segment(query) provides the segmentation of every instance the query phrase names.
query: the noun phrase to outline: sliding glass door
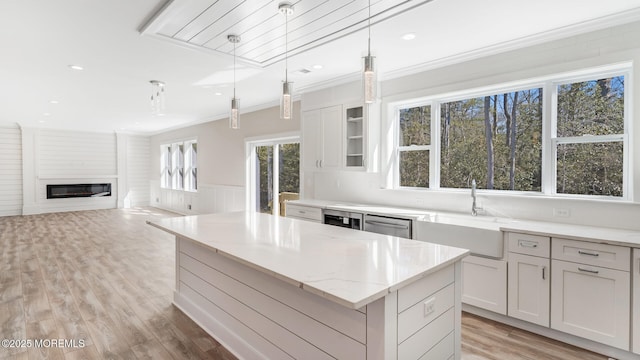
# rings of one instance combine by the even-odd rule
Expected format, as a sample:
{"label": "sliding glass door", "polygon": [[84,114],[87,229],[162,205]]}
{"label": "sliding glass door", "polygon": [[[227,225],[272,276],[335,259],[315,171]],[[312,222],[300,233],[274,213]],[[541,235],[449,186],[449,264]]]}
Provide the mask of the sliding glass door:
{"label": "sliding glass door", "polygon": [[298,199],[299,195],[300,183],[299,179],[300,175],[300,146],[298,137],[247,142],[250,156],[250,167],[248,183],[250,190],[250,208],[255,211],[284,216],[285,212],[286,201]]}

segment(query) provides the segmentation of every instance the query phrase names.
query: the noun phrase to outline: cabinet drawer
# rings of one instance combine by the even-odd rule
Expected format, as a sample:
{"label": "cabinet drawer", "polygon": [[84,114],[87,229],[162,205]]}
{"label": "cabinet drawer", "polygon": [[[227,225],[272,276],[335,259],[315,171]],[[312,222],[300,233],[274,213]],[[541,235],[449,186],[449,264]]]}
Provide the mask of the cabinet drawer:
{"label": "cabinet drawer", "polygon": [[441,289],[454,282],[454,268],[452,264],[451,266],[431,275],[417,281],[416,281],[415,286],[408,286],[398,290],[398,313],[402,312]]}
{"label": "cabinet drawer", "polygon": [[542,236],[516,233],[507,233],[508,251],[528,255],[543,257],[550,257],[550,238]]}
{"label": "cabinet drawer", "polygon": [[402,343],[414,333],[426,326],[436,318],[452,307],[455,302],[454,284],[451,284],[440,290],[434,294],[424,299],[398,315],[398,343]]}
{"label": "cabinet drawer", "polygon": [[294,204],[286,204],[286,216],[292,218],[305,219],[320,222],[322,222],[322,209],[314,207],[309,206],[305,206]]}
{"label": "cabinet drawer", "polygon": [[630,248],[628,247],[579,241],[556,238],[552,238],[552,258],[555,259],[596,266],[625,271],[630,271]]}

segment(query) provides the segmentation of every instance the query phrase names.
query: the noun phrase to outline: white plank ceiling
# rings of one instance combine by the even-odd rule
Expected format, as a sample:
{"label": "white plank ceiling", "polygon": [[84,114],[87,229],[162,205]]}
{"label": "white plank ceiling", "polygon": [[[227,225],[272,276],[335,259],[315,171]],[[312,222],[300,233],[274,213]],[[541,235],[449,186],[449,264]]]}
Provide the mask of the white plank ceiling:
{"label": "white plank ceiling", "polygon": [[[165,8],[145,27],[144,32],[180,44],[205,51],[221,52],[229,55],[233,54],[233,44],[228,42],[227,35],[233,34],[241,36],[241,42],[236,45],[236,55],[245,62],[265,67],[281,60],[285,53],[285,16],[278,11],[279,2],[271,0],[248,0],[244,1],[212,0],[174,0]],[[370,9],[368,0],[298,0],[290,3],[294,8],[294,13],[288,17],[288,41],[289,55],[293,56],[367,28],[369,15],[373,25],[423,5],[432,0],[413,1],[399,0],[372,0]]]}

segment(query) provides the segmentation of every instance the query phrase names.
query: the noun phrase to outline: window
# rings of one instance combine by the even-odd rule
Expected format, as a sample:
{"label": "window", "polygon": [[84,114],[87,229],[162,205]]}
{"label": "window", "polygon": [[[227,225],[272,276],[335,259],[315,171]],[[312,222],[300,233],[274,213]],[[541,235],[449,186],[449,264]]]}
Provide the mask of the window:
{"label": "window", "polygon": [[420,107],[404,108],[399,110],[399,137],[398,141],[399,173],[399,185],[403,187],[429,188],[429,155],[431,139],[430,129],[431,115],[431,106],[418,106]]}
{"label": "window", "polygon": [[533,80],[526,85],[496,87],[499,91],[475,90],[432,97],[419,103],[414,101],[396,106],[395,186],[401,188],[440,188],[469,189],[474,178],[481,189],[540,193],[554,195],[625,197],[625,188],[630,182],[628,178],[628,123],[625,80],[627,75],[627,65],[565,75]]}
{"label": "window", "polygon": [[625,93],[624,76],[618,76],[599,79],[561,84],[557,86],[557,136],[554,140],[557,155],[556,190],[558,194],[602,195],[617,197],[623,196],[624,140],[624,91]]}
{"label": "window", "polygon": [[172,172],[171,161],[171,145],[161,145],[161,188],[171,188],[171,176]]}
{"label": "window", "polygon": [[472,180],[476,180],[479,188],[504,190],[541,191],[541,174],[542,154],[541,150],[542,118],[542,88],[524,90],[465,99],[441,104],[441,118],[440,187],[449,188],[470,188]]}
{"label": "window", "polygon": [[182,190],[184,183],[184,150],[183,152],[184,145],[181,143],[175,143],[171,145],[172,149],[172,189]]}
{"label": "window", "polygon": [[185,143],[186,150],[185,157],[185,172],[186,176],[185,185],[185,190],[190,191],[197,191],[197,143],[194,141],[190,141]]}
{"label": "window", "polygon": [[178,190],[197,191],[197,144],[196,140],[187,141],[161,145],[161,187],[164,188]]}

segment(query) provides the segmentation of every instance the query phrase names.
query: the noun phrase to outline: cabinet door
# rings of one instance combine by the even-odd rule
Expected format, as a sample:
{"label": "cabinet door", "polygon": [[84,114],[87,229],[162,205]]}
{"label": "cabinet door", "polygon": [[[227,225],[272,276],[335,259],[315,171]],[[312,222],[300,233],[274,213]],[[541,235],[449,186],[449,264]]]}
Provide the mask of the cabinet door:
{"label": "cabinet door", "polygon": [[629,272],[557,260],[552,260],[551,315],[551,328],[595,341],[628,351],[630,347],[629,337],[630,329],[630,276]]}
{"label": "cabinet door", "polygon": [[545,327],[549,327],[549,317],[550,273],[549,268],[550,262],[549,258],[538,257],[513,253],[509,253],[508,266],[508,316],[531,322]]}
{"label": "cabinet door", "polygon": [[302,168],[306,170],[315,170],[319,167],[319,163],[322,150],[322,110],[313,110],[311,111],[307,111],[302,114]]}
{"label": "cabinet door", "polygon": [[632,280],[633,278],[632,287],[633,292],[632,323],[632,332],[633,336],[632,351],[640,355],[640,249],[636,248],[633,249]]}
{"label": "cabinet door", "polygon": [[468,256],[462,260],[462,302],[474,306],[501,314],[506,316],[507,310],[507,261],[490,259],[473,256]]}
{"label": "cabinet door", "polygon": [[332,169],[337,168],[342,166],[343,147],[342,134],[342,106],[335,106],[328,108],[322,109],[322,154],[320,166],[321,168]]}

